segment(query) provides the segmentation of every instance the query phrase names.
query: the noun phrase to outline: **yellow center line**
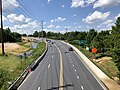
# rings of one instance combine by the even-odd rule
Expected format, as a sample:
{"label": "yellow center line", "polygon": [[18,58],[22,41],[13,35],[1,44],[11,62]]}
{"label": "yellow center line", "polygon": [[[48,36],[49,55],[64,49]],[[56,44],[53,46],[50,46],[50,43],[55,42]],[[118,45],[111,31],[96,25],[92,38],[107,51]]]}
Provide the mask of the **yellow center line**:
{"label": "yellow center line", "polygon": [[55,45],[57,48],[59,52],[60,56],[60,71],[59,75],[60,73],[59,82],[59,86],[60,86],[59,90],[63,90],[64,89],[60,87],[63,86],[63,66],[62,59],[62,55],[60,49]]}

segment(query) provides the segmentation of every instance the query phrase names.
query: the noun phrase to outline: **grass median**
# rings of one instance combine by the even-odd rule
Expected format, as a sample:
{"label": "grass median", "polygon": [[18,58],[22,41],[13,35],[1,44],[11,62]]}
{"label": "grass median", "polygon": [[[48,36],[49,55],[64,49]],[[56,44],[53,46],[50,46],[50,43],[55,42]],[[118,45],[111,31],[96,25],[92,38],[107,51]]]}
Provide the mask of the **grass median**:
{"label": "grass median", "polygon": [[[41,42],[38,44],[38,48],[30,48],[30,44],[29,42],[27,43],[20,43],[22,42],[16,44],[19,46],[19,47],[15,49],[10,51],[10,50],[7,51],[5,56],[0,55],[0,90],[6,90],[9,86],[12,83],[18,78],[25,68],[39,57],[45,50],[46,44]],[[20,58],[16,56],[17,54],[26,52],[27,51],[31,51],[34,53],[31,56]]]}

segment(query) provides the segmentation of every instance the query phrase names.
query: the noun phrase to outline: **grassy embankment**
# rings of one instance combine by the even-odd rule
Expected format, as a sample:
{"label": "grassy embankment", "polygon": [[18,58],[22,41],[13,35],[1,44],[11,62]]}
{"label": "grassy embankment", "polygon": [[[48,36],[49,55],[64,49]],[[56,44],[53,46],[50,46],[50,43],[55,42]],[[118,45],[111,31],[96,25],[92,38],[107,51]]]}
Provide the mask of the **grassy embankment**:
{"label": "grassy embankment", "polygon": [[[38,44],[38,48],[34,49],[32,49],[31,50],[29,41],[28,43],[19,42],[21,43],[17,43],[18,45],[19,46],[15,49],[11,49],[12,47],[12,45],[10,49],[7,49],[6,47],[5,51],[6,55],[4,56],[0,55],[0,90],[6,90],[6,88],[10,85],[7,83],[14,82],[14,80],[16,80],[26,67],[39,57],[44,51],[45,49],[45,45],[46,47],[45,43],[40,43]],[[28,51],[29,51],[32,50],[33,54],[33,55],[26,58],[24,58],[20,59],[20,58],[16,56],[17,54],[22,53]],[[13,46],[14,48],[14,45]]]}
{"label": "grassy embankment", "polygon": [[[111,57],[105,56],[104,57],[106,58],[101,57],[101,58],[96,59],[96,61],[93,61],[93,60],[95,57],[95,55],[91,52],[88,51],[84,48],[77,46],[79,45],[73,45],[76,47],[86,56],[96,65],[107,75],[111,78],[114,79],[116,78],[114,77],[118,77],[117,73],[118,75],[118,71],[117,67],[116,67],[114,62],[113,62]],[[100,54],[99,52],[97,55],[96,53],[96,57],[101,55]]]}

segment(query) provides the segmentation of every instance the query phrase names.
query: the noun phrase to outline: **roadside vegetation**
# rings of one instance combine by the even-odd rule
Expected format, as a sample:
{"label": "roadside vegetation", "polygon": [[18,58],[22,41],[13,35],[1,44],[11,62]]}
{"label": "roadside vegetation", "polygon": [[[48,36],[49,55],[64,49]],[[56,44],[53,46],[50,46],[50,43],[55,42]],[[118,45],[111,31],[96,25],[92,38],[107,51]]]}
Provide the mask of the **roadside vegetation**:
{"label": "roadside vegetation", "polygon": [[[118,17],[115,23],[115,25],[111,27],[113,29],[109,30],[105,30],[99,31],[101,30],[90,29],[89,31],[85,32],[78,32],[83,30],[71,31],[73,32],[68,32],[68,28],[66,29],[66,33],[62,34],[63,33],[46,32],[48,33],[44,32],[46,31],[40,32],[35,31],[33,35],[29,35],[31,36],[38,37],[43,33],[43,37],[45,37],[58,40],[63,40],[72,44],[76,46],[82,52],[94,63],[103,71],[111,78],[115,80],[120,82],[120,17]],[[92,49],[95,48],[97,49],[97,51],[94,55],[92,52]]]}
{"label": "roadside vegetation", "polygon": [[[30,44],[32,43],[29,42],[20,42],[16,43],[7,43],[5,49],[5,54],[3,57],[1,53],[0,55],[0,90],[7,90],[7,89],[10,85],[11,84],[17,79],[27,66],[29,66],[29,64],[30,64],[35,60],[44,52],[46,45],[46,44],[42,42],[38,43],[38,47],[36,48],[30,48]],[[17,56],[17,55],[21,53],[28,52],[28,51],[32,51],[33,54],[29,56],[23,57],[22,58]],[[11,45],[9,48],[9,44]],[[16,45],[16,49],[15,47]],[[13,50],[12,48],[13,46]]]}

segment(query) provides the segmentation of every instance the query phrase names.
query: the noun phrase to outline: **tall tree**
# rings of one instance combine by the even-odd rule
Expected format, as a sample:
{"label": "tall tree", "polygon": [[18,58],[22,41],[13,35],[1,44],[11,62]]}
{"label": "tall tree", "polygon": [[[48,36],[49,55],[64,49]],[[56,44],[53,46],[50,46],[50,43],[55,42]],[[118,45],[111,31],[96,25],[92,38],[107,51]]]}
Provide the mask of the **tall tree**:
{"label": "tall tree", "polygon": [[96,29],[90,29],[88,33],[87,34],[86,38],[87,42],[87,44],[90,48],[90,44],[91,44],[93,39],[96,37],[97,33],[98,32],[94,30]]}
{"label": "tall tree", "polygon": [[111,48],[113,58],[116,63],[116,65],[118,68],[120,72],[120,17],[118,17],[115,23],[115,26],[112,27],[112,35],[111,33],[113,42],[112,45],[113,43],[112,47],[113,45],[112,50]]}

